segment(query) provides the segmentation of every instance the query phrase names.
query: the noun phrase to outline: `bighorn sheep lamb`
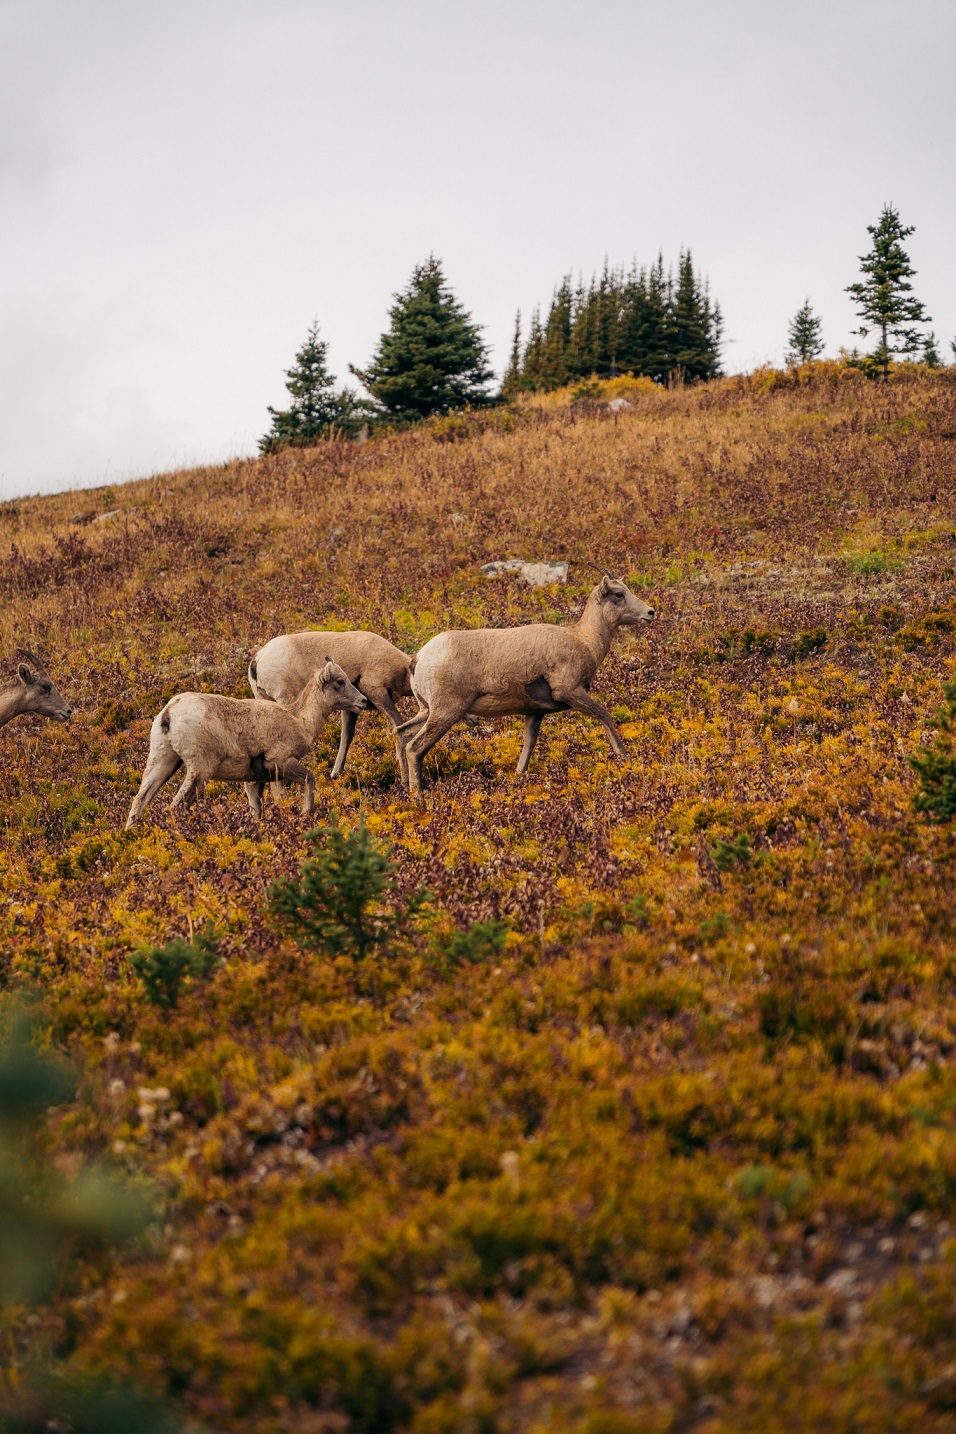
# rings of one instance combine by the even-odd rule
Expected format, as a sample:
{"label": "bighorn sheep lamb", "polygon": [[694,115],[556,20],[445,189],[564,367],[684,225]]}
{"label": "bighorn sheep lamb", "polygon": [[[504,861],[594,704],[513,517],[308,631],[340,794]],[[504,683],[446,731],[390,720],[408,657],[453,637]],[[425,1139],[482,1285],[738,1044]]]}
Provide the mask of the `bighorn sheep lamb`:
{"label": "bighorn sheep lamb", "polygon": [[[249,682],[255,697],[286,703],[293,701],[328,654],[343,668],[349,679],[367,699],[369,704],[385,714],[395,730],[403,720],[395,705],[396,698],[411,695],[408,656],[378,634],[366,631],[334,632],[305,631],[275,637],[264,645],[251,660],[248,671]],[[341,774],[356,729],[357,713],[354,709],[341,712],[341,740],[331,774],[334,779]],[[403,777],[407,777],[403,744],[396,738],[396,755]]]}
{"label": "bighorn sheep lamb", "polygon": [[32,713],[65,723],[73,714],[73,708],[62,696],[53,684],[43,662],[28,650],[17,648],[16,655],[19,661],[15,678],[0,687],[0,727],[22,714]]}
{"label": "bighorn sheep lamb", "polygon": [[517,628],[444,632],[429,640],[411,662],[411,685],[422,711],[398,728],[399,738],[406,741],[410,792],[421,791],[422,758],[441,737],[468,712],[481,716],[525,715],[525,738],[516,771],[525,773],[546,713],[571,709],[596,718],[603,725],[613,756],[622,759],[625,750],[610,714],[587,694],[596,671],[606,656],[618,627],[643,625],[654,618],[654,610],[608,573],[592,591],[579,621],[569,625],[535,624]]}
{"label": "bighorn sheep lamb", "polygon": [[286,777],[305,784],[302,812],[310,816],[314,810],[314,777],[300,761],[313,746],[325,721],[333,711],[361,712],[367,708],[367,700],[349,680],[340,665],[328,658],[324,666],[313,674],[297,698],[289,704],[190,692],[175,695],[152,722],[148,762],[126,823],[128,830],[138,821],[157,792],[181,766],[186,765],[186,777],[171,805],[190,804],[210,779],[245,782],[246,795],[255,817],[261,817],[261,800],[266,782]]}

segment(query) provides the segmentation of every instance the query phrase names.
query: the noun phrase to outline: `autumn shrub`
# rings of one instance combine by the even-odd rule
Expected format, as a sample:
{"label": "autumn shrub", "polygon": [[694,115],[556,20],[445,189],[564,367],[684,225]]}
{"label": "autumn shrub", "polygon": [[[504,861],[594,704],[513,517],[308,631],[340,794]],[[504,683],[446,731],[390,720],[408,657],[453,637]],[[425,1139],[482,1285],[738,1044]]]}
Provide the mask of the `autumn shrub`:
{"label": "autumn shrub", "polygon": [[184,983],[188,981],[198,982],[208,977],[218,963],[217,936],[211,920],[206,922],[205,928],[191,940],[176,938],[162,945],[141,948],[130,956],[130,966],[142,982],[149,1003],[170,1011],[178,1005]]}
{"label": "autumn shrub", "polygon": [[424,900],[423,893],[414,893],[401,903],[396,900],[396,867],[387,848],[374,840],[362,817],[355,831],[345,831],[335,822],[307,833],[306,840],[313,853],[300,863],[299,877],[272,882],[268,892],[269,907],[276,924],[303,946],[335,955],[346,955],[361,960],[393,939]]}
{"label": "autumn shrub", "polygon": [[944,705],[937,712],[937,733],[931,746],[922,746],[909,760],[919,779],[919,789],[913,799],[914,810],[929,814],[939,822],[950,822],[956,814],[956,748],[953,743],[956,732],[956,677],[943,685]]}

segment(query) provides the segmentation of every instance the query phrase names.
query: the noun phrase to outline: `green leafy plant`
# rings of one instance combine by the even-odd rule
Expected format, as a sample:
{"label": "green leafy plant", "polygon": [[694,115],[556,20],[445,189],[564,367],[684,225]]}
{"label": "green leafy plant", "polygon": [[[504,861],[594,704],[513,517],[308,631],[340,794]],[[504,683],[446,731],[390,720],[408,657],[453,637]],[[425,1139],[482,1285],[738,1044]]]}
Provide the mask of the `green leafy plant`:
{"label": "green leafy plant", "polygon": [[211,921],[207,921],[203,930],[190,941],[178,937],[162,946],[141,948],[130,957],[130,965],[143,983],[147,999],[153,1004],[168,1010],[177,1007],[184,982],[190,979],[196,981],[207,978],[218,961],[216,932]]}
{"label": "green leafy plant", "polygon": [[937,713],[937,734],[931,746],[920,747],[908,760],[919,777],[919,789],[914,797],[913,806],[916,811],[925,812],[941,822],[951,821],[956,814],[956,749],[953,744],[956,731],[956,676],[951,682],[942,684],[945,704]]}
{"label": "green leafy plant", "polygon": [[360,960],[392,938],[424,900],[424,894],[414,894],[401,906],[387,912],[383,903],[394,899],[396,867],[388,848],[376,842],[361,819],[357,829],[349,833],[334,823],[306,834],[313,853],[300,863],[299,879],[282,879],[271,884],[268,893],[269,908],[277,924],[302,945],[337,955],[350,955]]}

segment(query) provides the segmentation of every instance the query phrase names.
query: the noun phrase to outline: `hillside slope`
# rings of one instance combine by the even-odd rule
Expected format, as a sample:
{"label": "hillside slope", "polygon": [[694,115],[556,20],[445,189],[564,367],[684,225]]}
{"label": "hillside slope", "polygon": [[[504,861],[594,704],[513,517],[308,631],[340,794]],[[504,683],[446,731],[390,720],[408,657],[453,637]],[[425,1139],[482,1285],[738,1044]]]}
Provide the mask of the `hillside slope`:
{"label": "hillside slope", "polygon": [[[449,420],[361,447],[339,445],[0,507],[0,651],[36,645],[79,710],[66,728],[21,719],[0,733],[0,959],[6,1006],[23,985],[41,994],[52,1036],[84,1073],[79,1101],[48,1116],[49,1144],[60,1162],[104,1152],[121,1170],[156,1181],[165,1205],[154,1239],[111,1262],[79,1266],[39,1323],[5,1335],[6,1360],[22,1363],[33,1339],[52,1332],[75,1365],[131,1373],[211,1429],[485,1431],[954,1430],[952,1210],[956,1185],[956,919],[953,834],[913,814],[909,755],[931,725],[956,649],[956,385],[953,374],[905,373],[881,387],[821,364],[802,381],[769,373],[678,392],[635,390],[624,414],[554,398],[516,411]],[[566,713],[547,720],[527,779],[515,779],[520,720],[451,734],[425,764],[435,783],[419,808],[399,788],[386,724],[363,717],[344,779],[326,780],[338,733],[330,724],[316,755],[318,820],[365,821],[393,850],[402,891],[431,893],[414,931],[362,968],[300,951],[269,924],[266,886],[297,869],[305,834],[292,791],[254,826],[238,789],[213,786],[192,811],[169,814],[170,785],[137,833],[121,831],[160,705],[183,687],[244,695],[247,655],[274,633],[309,626],[372,627],[410,652],[441,628],[562,619],[578,611],[593,581],[591,558],[651,593],[660,618],[645,636],[620,635],[593,688],[621,722],[630,760],[612,767],[597,727]],[[208,917],[220,932],[221,967],[168,1014],[149,1004],[129,960],[137,946],[198,930]],[[571,559],[569,586],[541,591],[480,576],[483,561],[508,556]],[[447,954],[453,933],[494,917],[509,928],[503,951]],[[149,1116],[137,1091],[167,1089]]]}

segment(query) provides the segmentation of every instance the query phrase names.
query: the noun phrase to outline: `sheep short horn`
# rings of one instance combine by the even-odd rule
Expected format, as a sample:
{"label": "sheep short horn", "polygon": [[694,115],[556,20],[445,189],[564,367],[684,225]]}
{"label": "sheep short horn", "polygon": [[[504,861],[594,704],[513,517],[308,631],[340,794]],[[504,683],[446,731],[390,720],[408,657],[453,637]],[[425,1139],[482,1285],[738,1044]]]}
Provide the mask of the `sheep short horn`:
{"label": "sheep short horn", "polygon": [[608,578],[614,579],[614,575],[607,569],[591,560],[586,560],[587,564]]}

